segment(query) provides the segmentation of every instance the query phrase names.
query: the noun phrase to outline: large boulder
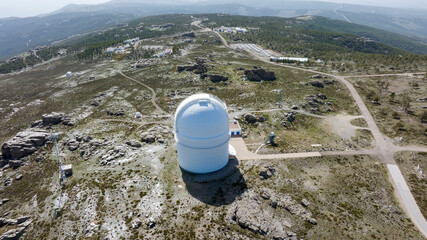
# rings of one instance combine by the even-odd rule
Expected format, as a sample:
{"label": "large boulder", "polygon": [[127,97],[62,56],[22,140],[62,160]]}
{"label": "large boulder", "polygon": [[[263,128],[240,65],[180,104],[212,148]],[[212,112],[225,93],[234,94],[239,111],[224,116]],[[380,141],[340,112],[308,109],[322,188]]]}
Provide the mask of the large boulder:
{"label": "large boulder", "polygon": [[59,113],[53,112],[49,114],[46,114],[42,115],[42,121],[44,126],[59,124],[62,120],[64,116],[64,113]]}
{"label": "large boulder", "polygon": [[211,82],[216,82],[227,81],[229,78],[226,76],[218,75],[214,74],[211,74],[207,75],[207,76]]}
{"label": "large boulder", "polygon": [[44,145],[49,135],[47,131],[40,129],[27,129],[27,130],[20,132],[14,137],[8,141],[3,144],[1,148],[2,152],[3,159],[19,159],[24,157],[30,155],[36,151],[42,146]]}
{"label": "large boulder", "polygon": [[196,63],[195,65],[191,65],[177,66],[177,70],[178,72],[189,71],[191,72],[192,71],[197,74],[199,74],[206,73],[207,71],[206,59],[200,58],[196,58]]}
{"label": "large boulder", "polygon": [[310,81],[309,84],[315,87],[322,88],[325,86],[319,81]]}
{"label": "large boulder", "polygon": [[139,141],[135,140],[130,140],[132,141],[127,141],[126,144],[132,147],[134,147],[138,148],[142,146],[142,145]]}
{"label": "large boulder", "polygon": [[251,114],[247,113],[249,114],[246,114],[243,116],[246,122],[252,124],[256,123],[257,119],[257,117],[255,115]]}
{"label": "large boulder", "polygon": [[191,33],[186,33],[182,34],[182,38],[183,37],[195,38],[195,33],[193,32],[189,32]]}
{"label": "large boulder", "polygon": [[293,122],[295,119],[295,117],[296,113],[294,112],[289,112],[284,114],[285,119],[289,122]]}
{"label": "large boulder", "polygon": [[20,239],[23,234],[25,230],[25,227],[18,227],[20,228],[12,229],[4,233],[3,234],[0,238],[0,240],[16,240]]}
{"label": "large boulder", "polygon": [[111,110],[107,110],[107,114],[113,116],[123,116],[125,115],[125,111],[122,109],[117,109],[113,110],[109,109]]}
{"label": "large boulder", "polygon": [[271,71],[267,71],[261,68],[257,68],[259,69],[247,70],[245,70],[244,74],[249,81],[272,81],[276,79],[275,73]]}

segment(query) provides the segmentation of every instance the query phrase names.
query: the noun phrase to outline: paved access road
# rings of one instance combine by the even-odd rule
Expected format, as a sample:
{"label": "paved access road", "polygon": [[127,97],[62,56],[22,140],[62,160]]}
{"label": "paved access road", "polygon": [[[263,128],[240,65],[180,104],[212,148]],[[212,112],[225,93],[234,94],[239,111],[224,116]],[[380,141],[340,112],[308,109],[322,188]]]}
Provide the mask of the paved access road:
{"label": "paved access road", "polygon": [[[395,146],[387,141],[380,131],[364,102],[352,84],[344,78],[363,77],[392,76],[412,76],[415,74],[425,74],[423,73],[411,73],[389,74],[366,75],[354,76],[340,76],[299,67],[271,62],[267,59],[255,54],[251,53],[256,58],[264,62],[287,68],[324,75],[337,79],[347,87],[360,110],[363,117],[366,121],[376,143],[376,147],[372,150],[353,151],[343,152],[329,152],[315,153],[317,152],[303,153],[280,154],[274,155],[258,155],[247,150],[246,146],[243,147],[244,141],[232,138],[231,142],[235,148],[237,153],[237,158],[241,157],[244,159],[272,159],[277,158],[306,157],[311,157],[331,155],[367,154],[376,155],[387,165],[388,172],[391,178],[391,182],[395,189],[395,194],[406,213],[412,220],[423,235],[427,238],[427,222],[425,218],[421,213],[418,206],[411,193],[393,157],[394,153],[398,151],[418,151],[427,152],[427,148],[418,146],[412,147],[405,147]],[[230,46],[220,33],[214,32],[221,40],[224,46],[230,48]]]}

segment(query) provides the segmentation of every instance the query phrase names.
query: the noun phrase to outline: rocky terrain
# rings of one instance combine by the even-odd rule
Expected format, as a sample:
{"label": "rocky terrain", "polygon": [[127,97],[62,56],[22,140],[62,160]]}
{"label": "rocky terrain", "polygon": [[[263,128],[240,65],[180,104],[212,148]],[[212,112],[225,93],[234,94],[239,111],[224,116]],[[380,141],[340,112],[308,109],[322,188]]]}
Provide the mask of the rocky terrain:
{"label": "rocky terrain", "polygon": [[[328,120],[350,125],[352,119],[341,116],[356,116],[360,113],[343,84],[324,76],[280,67],[252,59],[249,54],[226,49],[213,33],[202,31],[193,26],[192,31],[150,39],[140,44],[176,44],[179,50],[170,56],[156,59],[111,58],[107,57],[93,60],[77,60],[71,57],[66,57],[21,73],[0,76],[1,111],[0,122],[1,137],[0,186],[0,239],[293,239],[423,239],[394,199],[392,184],[388,182],[385,167],[375,156],[329,156],[292,159],[230,161],[225,169],[212,175],[200,176],[184,172],[178,166],[173,134],[173,115],[178,104],[189,95],[200,92],[210,93],[224,100],[228,105],[230,118],[238,119],[243,129],[243,137],[249,149],[254,150],[264,143],[269,133],[275,132],[277,145],[260,148],[259,154],[322,151],[372,149],[372,135],[358,129],[348,138],[337,133]],[[57,142],[59,153],[64,165],[72,165],[72,173],[62,185],[58,179],[58,157],[50,137],[52,132],[58,136]],[[282,109],[277,109],[278,89],[282,90]],[[66,71],[78,73],[70,77],[63,77]],[[9,89],[21,89],[13,92]]]}

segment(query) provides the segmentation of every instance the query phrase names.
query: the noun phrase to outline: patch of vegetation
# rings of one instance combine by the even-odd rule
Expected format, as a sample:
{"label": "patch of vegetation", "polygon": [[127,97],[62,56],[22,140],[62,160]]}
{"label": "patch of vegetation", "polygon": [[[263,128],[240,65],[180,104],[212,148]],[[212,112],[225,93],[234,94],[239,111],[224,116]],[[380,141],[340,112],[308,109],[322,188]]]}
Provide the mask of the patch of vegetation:
{"label": "patch of vegetation", "polygon": [[407,182],[412,193],[422,214],[427,218],[427,179],[425,173],[427,170],[427,164],[425,160],[427,157],[427,153],[402,152],[395,155],[396,162],[397,162],[406,181]]}

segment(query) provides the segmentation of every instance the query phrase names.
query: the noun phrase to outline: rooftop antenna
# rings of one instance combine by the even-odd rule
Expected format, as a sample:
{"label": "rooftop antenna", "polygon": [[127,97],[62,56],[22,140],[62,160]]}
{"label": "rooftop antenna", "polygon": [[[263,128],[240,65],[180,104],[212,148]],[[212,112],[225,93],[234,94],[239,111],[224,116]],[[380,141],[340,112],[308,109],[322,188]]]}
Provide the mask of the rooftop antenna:
{"label": "rooftop antenna", "polygon": [[282,94],[282,89],[277,90],[279,91],[278,102],[278,107],[280,110],[281,106]]}

